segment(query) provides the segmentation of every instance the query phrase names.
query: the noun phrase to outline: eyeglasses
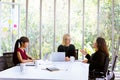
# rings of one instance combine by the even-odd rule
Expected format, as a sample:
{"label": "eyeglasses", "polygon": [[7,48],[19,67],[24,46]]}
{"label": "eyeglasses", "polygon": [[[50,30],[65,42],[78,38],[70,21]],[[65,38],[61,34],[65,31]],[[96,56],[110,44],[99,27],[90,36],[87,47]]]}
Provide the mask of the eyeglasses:
{"label": "eyeglasses", "polygon": [[67,41],[68,40],[72,40],[70,39],[64,39]]}

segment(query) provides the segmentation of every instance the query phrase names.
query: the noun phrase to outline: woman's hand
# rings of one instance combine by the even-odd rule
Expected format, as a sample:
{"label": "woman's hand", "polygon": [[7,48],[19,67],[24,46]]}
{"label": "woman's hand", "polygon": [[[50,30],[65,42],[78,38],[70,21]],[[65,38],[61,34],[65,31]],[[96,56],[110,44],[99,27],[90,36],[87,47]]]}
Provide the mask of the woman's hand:
{"label": "woman's hand", "polygon": [[88,53],[84,50],[80,50],[80,51],[83,55],[87,55]]}
{"label": "woman's hand", "polygon": [[34,62],[34,60],[32,59],[28,59],[27,62]]}
{"label": "woman's hand", "polygon": [[82,61],[83,63],[87,63],[89,61],[87,59]]}
{"label": "woman's hand", "polygon": [[70,61],[70,58],[69,57],[65,57],[65,61]]}

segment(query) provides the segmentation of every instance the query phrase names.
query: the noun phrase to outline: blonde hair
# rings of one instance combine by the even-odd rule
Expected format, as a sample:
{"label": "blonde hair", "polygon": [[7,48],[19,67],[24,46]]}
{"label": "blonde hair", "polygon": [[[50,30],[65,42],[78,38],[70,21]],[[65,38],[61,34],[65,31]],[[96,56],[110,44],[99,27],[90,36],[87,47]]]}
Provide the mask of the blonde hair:
{"label": "blonde hair", "polygon": [[65,45],[67,44],[65,44],[65,40],[68,36],[69,37],[71,36],[68,34],[64,34],[63,36],[62,45],[66,46]]}

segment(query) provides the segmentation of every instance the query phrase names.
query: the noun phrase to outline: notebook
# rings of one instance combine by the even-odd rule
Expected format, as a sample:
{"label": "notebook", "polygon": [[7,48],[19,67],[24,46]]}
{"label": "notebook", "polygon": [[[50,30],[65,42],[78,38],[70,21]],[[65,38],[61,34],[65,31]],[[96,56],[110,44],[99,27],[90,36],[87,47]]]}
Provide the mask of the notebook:
{"label": "notebook", "polygon": [[51,71],[59,71],[59,69],[55,67],[49,67],[47,68],[46,69],[46,70]]}

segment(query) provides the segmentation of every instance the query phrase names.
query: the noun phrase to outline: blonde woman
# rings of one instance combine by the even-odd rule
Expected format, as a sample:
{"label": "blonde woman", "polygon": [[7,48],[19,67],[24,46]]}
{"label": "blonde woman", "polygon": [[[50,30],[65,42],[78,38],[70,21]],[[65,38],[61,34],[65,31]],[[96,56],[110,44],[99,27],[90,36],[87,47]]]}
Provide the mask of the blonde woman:
{"label": "blonde woman", "polygon": [[63,44],[59,45],[58,50],[58,52],[65,52],[66,60],[67,61],[71,60],[70,59],[70,56],[74,56],[75,58],[75,47],[72,43],[71,45],[71,39],[69,34],[64,34],[62,43]]}

